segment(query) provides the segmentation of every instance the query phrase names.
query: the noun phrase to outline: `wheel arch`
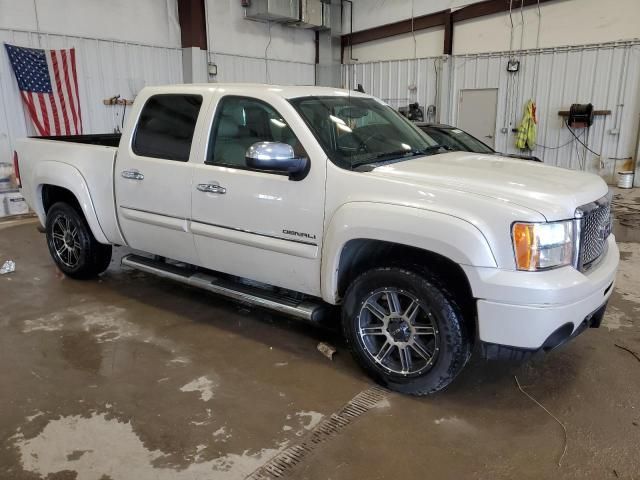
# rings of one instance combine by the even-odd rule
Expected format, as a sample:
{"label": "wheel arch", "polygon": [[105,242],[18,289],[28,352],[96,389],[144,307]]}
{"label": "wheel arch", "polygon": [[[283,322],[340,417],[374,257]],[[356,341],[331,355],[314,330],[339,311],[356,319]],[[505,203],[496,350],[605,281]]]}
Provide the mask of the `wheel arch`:
{"label": "wheel arch", "polygon": [[59,162],[42,162],[39,167],[35,177],[37,203],[34,208],[42,224],[44,225],[49,208],[58,201],[63,201],[70,204],[83,214],[94,236],[99,243],[110,244],[100,225],[88,187],[84,178],[75,167]]}
{"label": "wheel arch", "polygon": [[444,288],[450,294],[461,309],[471,338],[475,338],[477,310],[470,283],[462,267],[452,260],[438,253],[403,244],[386,241],[360,238],[349,240],[341,251],[337,274],[337,296],[342,298],[350,284],[360,275],[376,267],[385,266],[399,266],[423,275],[436,281],[438,286]]}

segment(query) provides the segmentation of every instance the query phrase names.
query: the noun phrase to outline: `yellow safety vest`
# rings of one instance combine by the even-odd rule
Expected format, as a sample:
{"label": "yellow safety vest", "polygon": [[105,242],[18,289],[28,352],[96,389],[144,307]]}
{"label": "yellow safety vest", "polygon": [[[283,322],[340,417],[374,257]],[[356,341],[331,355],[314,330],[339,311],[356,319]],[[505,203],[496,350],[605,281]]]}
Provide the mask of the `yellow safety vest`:
{"label": "yellow safety vest", "polygon": [[535,102],[529,100],[526,105],[522,121],[518,129],[516,140],[516,147],[523,150],[527,149],[532,150],[535,148],[537,136],[537,129],[536,106]]}

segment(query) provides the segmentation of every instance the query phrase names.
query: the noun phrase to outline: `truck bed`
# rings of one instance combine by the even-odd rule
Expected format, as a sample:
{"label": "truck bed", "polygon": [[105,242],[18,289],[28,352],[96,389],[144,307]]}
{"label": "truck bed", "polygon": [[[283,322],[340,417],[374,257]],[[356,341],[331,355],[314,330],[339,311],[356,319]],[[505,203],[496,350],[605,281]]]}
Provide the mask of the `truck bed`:
{"label": "truck bed", "polygon": [[116,217],[113,180],[114,167],[120,135],[108,134],[106,135],[89,135],[46,137],[35,137],[18,140],[16,147],[22,181],[22,192],[27,202],[36,213],[44,226],[46,214],[43,208],[42,191],[43,185],[53,185],[62,187],[74,193],[79,202],[89,213],[85,213],[94,234],[98,240],[107,243],[123,244]]}
{"label": "truck bed", "polygon": [[111,134],[99,134],[77,135],[53,136],[33,136],[28,138],[49,140],[73,143],[96,145],[114,147],[118,147],[120,141],[121,135],[120,133],[115,133]]}

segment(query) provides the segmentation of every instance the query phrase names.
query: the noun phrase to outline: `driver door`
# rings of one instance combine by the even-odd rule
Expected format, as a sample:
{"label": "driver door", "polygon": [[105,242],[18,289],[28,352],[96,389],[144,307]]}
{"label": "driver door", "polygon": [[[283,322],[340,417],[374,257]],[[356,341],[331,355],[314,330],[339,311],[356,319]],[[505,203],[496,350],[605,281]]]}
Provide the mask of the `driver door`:
{"label": "driver door", "polygon": [[[304,123],[286,100],[278,96],[259,98],[226,94],[212,103],[215,112],[208,142],[200,162],[194,166],[192,198],[192,218],[191,227],[200,264],[210,269],[305,293],[320,295],[320,256],[323,234],[326,164],[326,157],[315,141],[310,141],[311,135]],[[248,168],[245,161],[246,150],[255,143],[264,141],[286,143],[292,146],[297,156],[309,156],[310,168],[305,177],[299,180],[292,180],[285,174]],[[312,148],[305,149],[300,139],[306,138]]]}

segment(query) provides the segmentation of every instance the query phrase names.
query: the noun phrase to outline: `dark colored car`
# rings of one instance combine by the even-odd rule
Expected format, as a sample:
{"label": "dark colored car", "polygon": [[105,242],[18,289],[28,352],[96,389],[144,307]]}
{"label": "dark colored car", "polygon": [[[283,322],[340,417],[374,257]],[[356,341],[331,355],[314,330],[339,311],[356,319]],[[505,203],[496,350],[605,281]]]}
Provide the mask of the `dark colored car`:
{"label": "dark colored car", "polygon": [[481,141],[464,131],[452,126],[443,124],[434,124],[417,122],[416,125],[439,144],[457,151],[465,151],[484,154],[498,155],[506,157],[542,162],[538,157],[525,155],[513,154],[506,154],[497,152]]}

